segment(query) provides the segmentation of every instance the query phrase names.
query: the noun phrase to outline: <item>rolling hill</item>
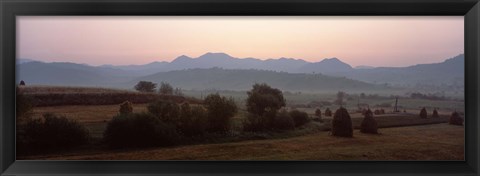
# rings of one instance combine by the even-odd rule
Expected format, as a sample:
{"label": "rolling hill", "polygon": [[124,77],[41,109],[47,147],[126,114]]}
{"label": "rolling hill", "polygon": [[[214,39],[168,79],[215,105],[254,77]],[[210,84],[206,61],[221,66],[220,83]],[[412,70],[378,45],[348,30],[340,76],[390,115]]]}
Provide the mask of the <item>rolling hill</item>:
{"label": "rolling hill", "polygon": [[333,77],[320,74],[314,74],[292,73],[260,70],[248,69],[232,69],[212,68],[208,69],[191,69],[163,72],[147,76],[138,78],[130,82],[131,85],[141,80],[156,82],[160,82],[165,81],[170,83],[175,86],[183,88],[201,90],[206,89],[229,90],[249,90],[254,83],[266,83],[274,87],[290,91],[314,91],[365,90],[372,90],[384,88],[383,87],[345,78]]}
{"label": "rolling hill", "polygon": [[428,86],[443,87],[450,89],[463,89],[464,83],[464,55],[462,54],[439,63],[421,64],[405,67],[382,67],[354,68],[337,58],[325,59],[319,62],[311,63],[300,59],[286,58],[262,60],[253,58],[235,58],[223,53],[208,53],[196,58],[191,58],[187,56],[181,56],[170,62],[155,62],[144,65],[133,65],[119,66],[107,65],[99,66],[62,62],[47,63],[29,60],[17,63],[17,82],[23,80],[28,84],[58,85],[65,86],[96,86],[122,88],[132,88],[135,81],[144,79],[156,82],[166,81],[184,89],[193,88],[197,89],[210,88],[240,90],[244,90],[255,82],[265,82],[270,83],[274,86],[280,87],[290,90],[300,90],[311,91],[321,89],[328,90],[332,89],[340,90],[353,87],[370,89],[373,84],[380,85],[386,84],[395,86],[415,88]]}

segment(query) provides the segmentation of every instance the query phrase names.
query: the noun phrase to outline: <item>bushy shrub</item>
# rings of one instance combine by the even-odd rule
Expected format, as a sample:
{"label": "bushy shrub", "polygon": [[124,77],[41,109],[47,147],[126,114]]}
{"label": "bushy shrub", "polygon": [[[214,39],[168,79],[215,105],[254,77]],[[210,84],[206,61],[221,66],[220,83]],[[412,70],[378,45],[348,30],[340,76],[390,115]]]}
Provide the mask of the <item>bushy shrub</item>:
{"label": "bushy shrub", "polygon": [[131,113],[129,114],[120,114],[114,117],[107,125],[106,131],[104,133],[104,141],[109,147],[114,148],[142,147],[155,146],[167,146],[176,144],[178,140],[179,136],[175,128],[175,124],[165,123],[161,121],[153,115],[148,113]]}
{"label": "bushy shrub", "polygon": [[294,129],[296,124],[294,120],[291,116],[291,113],[289,113],[285,110],[283,110],[279,112],[275,116],[273,124],[274,129],[279,130],[292,130]]}
{"label": "bushy shrub", "polygon": [[307,113],[305,112],[300,111],[296,110],[293,110],[289,112],[290,117],[292,118],[295,123],[295,127],[297,127],[301,126],[305,124],[309,121],[309,117]]}
{"label": "bushy shrub", "polygon": [[31,119],[23,125],[18,126],[21,133],[17,133],[17,142],[19,153],[24,153],[40,151],[67,149],[85,144],[89,141],[89,132],[85,127],[76,121],[68,119],[64,116],[60,116],[50,113],[45,113],[41,119]]}
{"label": "bushy shrub", "polygon": [[179,117],[180,112],[180,108],[179,107],[175,102],[167,100],[157,100],[157,101],[150,103],[147,107],[148,111],[162,121],[168,123],[176,123]]}
{"label": "bushy shrub", "polygon": [[332,116],[332,113],[330,109],[328,107],[325,111],[325,116],[330,116],[328,117]]}
{"label": "bushy shrub", "polygon": [[232,98],[228,99],[218,94],[210,94],[204,99],[204,104],[207,110],[208,118],[208,124],[207,131],[211,132],[220,133],[224,133],[230,131],[231,125],[231,120],[237,111],[237,106]]}
{"label": "bushy shrub", "polygon": [[378,134],[378,126],[376,121],[373,116],[373,114],[369,108],[365,113],[364,118],[362,121],[361,126],[361,130],[359,130],[363,133],[367,133]]}
{"label": "bushy shrub", "polygon": [[341,107],[335,112],[332,122],[332,134],[333,136],[348,137],[353,137],[353,131],[352,122],[350,116],[348,112],[345,108]]}
{"label": "bushy shrub", "polygon": [[196,106],[192,107],[187,103],[181,104],[181,108],[179,120],[177,125],[177,129],[182,135],[191,137],[192,136],[196,136],[203,135],[205,132],[208,124],[207,114],[206,110],[202,107],[200,106]]}
{"label": "bushy shrub", "polygon": [[120,105],[119,113],[121,114],[125,114],[132,113],[133,111],[133,106],[131,102],[127,101],[126,101],[121,104]]}
{"label": "bushy shrub", "polygon": [[266,127],[264,120],[266,120],[261,116],[255,114],[249,113],[248,113],[246,117],[242,123],[243,129],[243,131],[254,132],[264,131]]}
{"label": "bushy shrub", "polygon": [[449,124],[454,125],[458,125],[462,126],[463,125],[464,119],[460,117],[459,113],[455,111],[456,112],[453,112],[450,118],[449,123]]}
{"label": "bushy shrub", "polygon": [[433,110],[432,117],[434,118],[438,118],[439,116],[437,109],[436,108]]}
{"label": "bushy shrub", "polygon": [[427,112],[425,108],[425,107],[421,109],[419,116],[422,118],[427,118]]}
{"label": "bushy shrub", "polygon": [[277,111],[267,111],[261,116],[256,114],[250,113],[247,114],[247,117],[243,123],[243,129],[244,131],[255,132],[267,131],[275,129],[275,118],[277,114]]}
{"label": "bushy shrub", "polygon": [[380,110],[380,114],[385,114],[385,111],[382,107]]}

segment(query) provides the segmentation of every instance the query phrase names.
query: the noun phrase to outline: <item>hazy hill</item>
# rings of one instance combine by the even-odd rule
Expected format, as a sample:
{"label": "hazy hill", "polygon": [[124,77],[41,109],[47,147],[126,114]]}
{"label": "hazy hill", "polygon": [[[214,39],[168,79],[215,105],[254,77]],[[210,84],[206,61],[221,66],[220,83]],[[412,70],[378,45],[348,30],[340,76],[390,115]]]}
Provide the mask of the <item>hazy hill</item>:
{"label": "hazy hill", "polygon": [[17,67],[17,82],[24,80],[28,84],[57,85],[86,86],[110,86],[113,84],[126,81],[136,77],[129,72],[123,70],[110,68],[103,68],[80,64],[61,62],[50,63],[36,62],[34,61],[21,64]]}
{"label": "hazy hill", "polygon": [[209,69],[192,69],[162,72],[147,76],[138,78],[131,82],[132,85],[141,80],[145,80],[155,82],[160,82],[165,81],[170,83],[175,86],[187,89],[194,89],[201,90],[206,89],[229,90],[249,90],[254,83],[262,83],[264,82],[272,86],[283,90],[296,91],[327,91],[350,90],[370,90],[379,89],[382,87],[366,83],[345,78],[341,78],[317,74],[290,73],[284,72],[257,70],[250,69],[248,70],[211,68]]}
{"label": "hazy hill", "polygon": [[197,68],[210,68],[217,67],[227,69],[254,69],[263,70],[282,71],[292,73],[321,73],[333,76],[345,77],[371,83],[383,84],[385,83],[404,86],[433,85],[437,86],[446,85],[463,85],[464,71],[464,58],[463,54],[457,56],[440,63],[422,64],[405,67],[382,67],[360,66],[355,68],[337,58],[328,58],[318,62],[309,62],[300,59],[286,58],[272,59],[262,60],[254,58],[236,58],[224,53],[207,53],[197,58],[193,58],[183,55],[170,62],[156,62],[144,65],[122,66],[115,66],[111,67],[135,72],[131,74],[142,75],[146,75],[161,72]]}
{"label": "hazy hill", "polygon": [[[283,71],[293,73],[310,73],[314,70],[321,70],[325,68],[329,68],[325,71],[336,70],[343,71],[347,68],[352,68],[348,65],[335,58],[333,59],[326,59],[320,62],[312,63],[301,59],[285,58],[261,60],[254,58],[236,58],[224,53],[211,53],[209,52],[197,58],[193,58],[183,55],[178,57],[171,62],[155,62],[144,65],[134,65],[118,66],[104,65],[103,67],[115,68],[127,70],[140,70],[144,73],[152,74],[153,73],[160,72],[196,68],[210,68],[217,67],[227,69],[255,69],[264,70]],[[308,68],[308,72],[304,70]],[[315,71],[319,73],[323,71]]]}
{"label": "hazy hill", "polygon": [[311,63],[305,65],[301,67],[298,71],[298,72],[309,73],[307,72],[326,73],[347,72],[354,70],[350,65],[345,63],[341,61],[337,58],[331,58],[329,59],[325,59],[319,62]]}
{"label": "hazy hill", "polygon": [[[218,77],[226,75],[215,75],[211,77],[201,77],[194,75],[195,80],[188,80],[193,84],[203,84],[216,85],[213,81],[221,81],[230,83],[221,83],[223,88],[244,89],[243,84],[237,80],[250,81],[244,84],[250,84],[254,81],[261,82],[266,80],[287,88],[294,88],[293,84],[306,84],[298,87],[302,90],[314,90],[316,85],[301,80],[311,77],[312,73],[323,73],[322,78],[326,75],[338,77],[333,79],[345,79],[341,77],[376,84],[388,84],[396,86],[406,86],[415,88],[429,86],[462,88],[464,84],[464,55],[462,54],[440,63],[422,64],[406,67],[381,67],[356,69],[336,58],[327,59],[313,63],[298,59],[286,58],[263,60],[252,58],[235,58],[223,53],[208,53],[197,58],[191,58],[187,56],[181,56],[170,62],[155,62],[143,65],[111,66],[113,65],[93,66],[71,63],[46,63],[19,59],[17,81],[24,80],[28,84],[73,85],[119,87],[132,87],[132,80],[139,80],[145,78],[152,80],[178,82],[182,85],[188,84],[180,82],[188,79],[180,76],[192,73],[207,74],[202,76],[213,74],[226,74],[234,77],[231,78],[225,77],[221,79]],[[218,67],[216,71],[204,72],[214,67]],[[341,88],[352,84],[339,85],[335,88]],[[259,70],[272,70],[277,72],[263,72]],[[281,79],[286,79],[280,85]],[[171,77],[164,77],[165,73]],[[176,77],[173,73],[180,74]],[[245,78],[238,74],[244,74]],[[229,69],[233,71],[228,73]],[[295,82],[294,78],[299,80]],[[238,73],[233,75],[230,73]]]}
{"label": "hazy hill", "polygon": [[464,86],[464,55],[462,54],[446,60],[440,63],[422,64],[406,67],[380,67],[368,69],[356,69],[349,71],[331,74],[329,75],[338,76],[344,76],[353,79],[373,83],[377,83],[381,84],[386,83],[396,85],[408,86],[425,85],[453,85]]}

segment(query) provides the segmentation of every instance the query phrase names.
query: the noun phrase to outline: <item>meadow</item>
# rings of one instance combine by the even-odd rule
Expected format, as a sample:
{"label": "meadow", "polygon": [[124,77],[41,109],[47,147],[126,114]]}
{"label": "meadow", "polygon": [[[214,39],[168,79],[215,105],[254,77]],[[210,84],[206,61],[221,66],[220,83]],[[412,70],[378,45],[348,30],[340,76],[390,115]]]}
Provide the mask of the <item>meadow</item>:
{"label": "meadow", "polygon": [[161,148],[150,148],[138,150],[117,150],[113,151],[97,150],[86,150],[77,152],[43,155],[30,156],[21,159],[69,160],[464,160],[464,129],[460,126],[455,126],[444,124],[389,128],[381,129],[381,135],[365,134],[355,131],[354,138],[338,138],[331,136],[325,131],[295,137],[276,139],[257,140],[212,144],[202,144],[185,146]]}
{"label": "meadow", "polygon": [[[246,120],[248,112],[243,102],[245,97],[238,92],[219,92],[223,96],[233,97],[238,107],[238,111],[234,115],[231,122],[232,130],[228,135],[207,134],[200,139],[192,138],[187,142],[175,146],[132,149],[110,149],[106,147],[102,139],[108,124],[119,112],[122,95],[127,97],[169,98],[178,102],[188,102],[196,106],[202,106],[201,100],[206,95],[185,91],[185,96],[160,96],[153,93],[140,93],[131,91],[96,88],[27,86],[22,89],[27,96],[38,101],[40,96],[47,97],[54,95],[70,95],[75,99],[84,98],[89,95],[104,95],[120,97],[119,102],[97,103],[86,102],[80,103],[70,103],[72,99],[51,98],[43,102],[42,106],[35,106],[30,114],[33,119],[40,119],[44,113],[51,113],[64,116],[69,119],[77,121],[88,129],[91,137],[91,143],[71,149],[28,155],[19,155],[17,159],[76,160],[223,160],[276,160],[280,159],[293,160],[463,160],[464,131],[463,127],[448,125],[449,117],[453,110],[463,111],[463,102],[455,101],[438,101],[406,98],[400,100],[401,112],[393,112],[393,107],[384,104],[393,104],[394,100],[388,97],[364,98],[361,103],[371,105],[372,110],[382,108],[387,113],[374,116],[379,128],[379,135],[365,134],[359,132],[364,115],[357,111],[359,101],[354,99],[347,99],[347,108],[351,117],[354,130],[354,138],[340,138],[331,136],[332,117],[323,115],[321,119],[316,118],[315,111],[318,107],[323,112],[327,107],[334,111],[339,107],[335,105],[314,106],[309,102],[316,101],[330,102],[335,98],[335,94],[316,94],[288,93],[284,95],[287,100],[287,109],[295,109],[308,113],[309,123],[288,131],[242,132],[242,123]],[[139,98],[143,101],[132,102],[133,113],[139,113],[148,111],[148,100]],[[429,118],[419,118],[420,107],[427,107]],[[436,118],[429,117],[433,108],[437,108],[440,116]],[[56,102],[63,105],[53,105],[44,102]]]}

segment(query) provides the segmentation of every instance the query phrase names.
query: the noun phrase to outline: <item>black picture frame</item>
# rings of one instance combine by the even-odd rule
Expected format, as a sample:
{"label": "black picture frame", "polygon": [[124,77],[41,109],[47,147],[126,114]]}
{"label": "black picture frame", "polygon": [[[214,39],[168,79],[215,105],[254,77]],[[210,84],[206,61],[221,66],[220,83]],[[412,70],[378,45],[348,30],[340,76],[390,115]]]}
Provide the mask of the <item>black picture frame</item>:
{"label": "black picture frame", "polygon": [[[438,175],[457,175],[470,176],[479,175],[480,141],[478,129],[480,125],[478,118],[479,112],[479,76],[480,40],[479,36],[480,28],[480,4],[478,0],[296,0],[159,0],[108,0],[102,1],[78,0],[0,0],[1,22],[0,66],[1,70],[0,89],[0,158],[0,175],[147,175],[299,175]],[[142,15],[197,15],[208,16],[223,15],[242,16],[291,15],[295,16],[316,15],[372,15],[433,16],[456,15],[465,17],[465,102],[466,106],[465,125],[466,140],[465,147],[465,161],[347,161],[33,161],[15,160],[15,43],[16,24],[15,17],[21,15],[96,15],[101,16],[108,15],[133,16]]]}

